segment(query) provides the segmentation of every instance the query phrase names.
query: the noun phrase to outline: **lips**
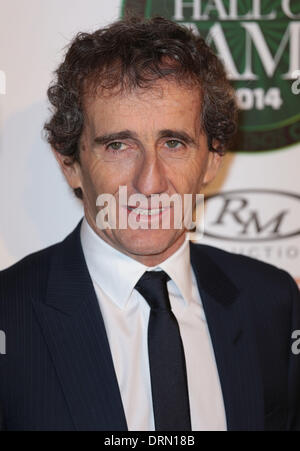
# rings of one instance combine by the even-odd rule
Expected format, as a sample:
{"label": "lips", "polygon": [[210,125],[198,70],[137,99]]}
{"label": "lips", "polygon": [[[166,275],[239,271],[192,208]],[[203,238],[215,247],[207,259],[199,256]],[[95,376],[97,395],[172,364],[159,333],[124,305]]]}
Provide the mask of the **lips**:
{"label": "lips", "polygon": [[169,208],[153,208],[155,209],[144,208],[133,206],[135,207],[127,206],[127,210],[130,212],[133,212],[138,215],[138,214],[142,216],[154,216],[159,214],[168,209]]}
{"label": "lips", "polygon": [[129,205],[124,205],[125,208],[128,208],[133,210],[137,208],[144,210],[162,209],[170,208],[170,205],[162,205],[162,204],[158,207],[159,206],[155,206],[155,208],[148,205]]}

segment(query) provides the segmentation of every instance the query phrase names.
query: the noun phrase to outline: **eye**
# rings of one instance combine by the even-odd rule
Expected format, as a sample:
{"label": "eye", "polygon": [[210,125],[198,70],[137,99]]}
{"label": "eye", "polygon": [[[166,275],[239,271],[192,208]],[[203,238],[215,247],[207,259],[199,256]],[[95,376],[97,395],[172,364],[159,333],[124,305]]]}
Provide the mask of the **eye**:
{"label": "eye", "polygon": [[126,149],[122,148],[122,146],[125,146],[125,144],[121,142],[113,142],[107,145],[106,149],[111,150],[114,152],[122,151]]}
{"label": "eye", "polygon": [[177,149],[182,146],[183,146],[183,143],[179,142],[181,141],[175,140],[170,140],[166,142],[166,143],[170,150],[171,149]]}

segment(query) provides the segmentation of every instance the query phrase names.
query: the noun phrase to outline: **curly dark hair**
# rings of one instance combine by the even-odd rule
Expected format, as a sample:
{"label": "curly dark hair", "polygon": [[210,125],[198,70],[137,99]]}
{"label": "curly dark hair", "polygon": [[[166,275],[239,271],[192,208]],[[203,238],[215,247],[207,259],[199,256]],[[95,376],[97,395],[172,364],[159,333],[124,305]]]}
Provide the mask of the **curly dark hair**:
{"label": "curly dark hair", "polygon": [[[237,110],[234,91],[227,78],[223,64],[208,46],[202,37],[198,36],[187,28],[161,17],[146,19],[135,17],[128,17],[92,33],[79,33],[71,43],[68,49],[64,60],[57,70],[55,80],[48,89],[48,98],[53,107],[52,116],[45,125],[46,139],[56,151],[70,158],[70,161],[79,161],[79,143],[84,123],[83,98],[94,89],[108,90],[129,91],[139,88],[145,89],[153,87],[156,81],[163,78],[170,78],[181,84],[195,84],[199,87],[202,97],[201,125],[207,136],[209,150],[224,154],[229,145],[237,127]],[[82,193],[80,189],[74,192],[81,199]]]}

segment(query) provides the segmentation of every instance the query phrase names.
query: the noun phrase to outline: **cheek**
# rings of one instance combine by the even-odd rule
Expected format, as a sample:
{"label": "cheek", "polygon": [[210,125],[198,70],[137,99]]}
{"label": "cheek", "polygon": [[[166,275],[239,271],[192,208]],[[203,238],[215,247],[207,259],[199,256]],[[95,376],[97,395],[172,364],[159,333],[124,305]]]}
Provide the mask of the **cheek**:
{"label": "cheek", "polygon": [[207,160],[202,158],[194,158],[184,164],[171,168],[169,174],[169,179],[174,187],[175,191],[184,194],[188,194],[199,193],[200,190],[203,183],[207,162]]}
{"label": "cheek", "polygon": [[199,153],[195,159],[192,169],[191,167],[191,178],[194,188],[195,191],[199,193],[203,184],[203,182],[207,168],[208,164],[208,152],[203,153]]}
{"label": "cheek", "polygon": [[82,184],[84,195],[85,203],[89,205],[90,208],[96,208],[96,200],[98,196],[102,192],[103,186],[103,175],[97,166],[86,161],[82,161],[82,166],[81,170],[82,178]]}
{"label": "cheek", "polygon": [[112,163],[108,164],[100,160],[92,162],[86,166],[83,172],[83,184],[85,188],[88,192],[90,197],[96,198],[101,194],[114,194],[118,191],[120,186],[127,186],[130,180],[130,171],[125,171],[116,163]]}

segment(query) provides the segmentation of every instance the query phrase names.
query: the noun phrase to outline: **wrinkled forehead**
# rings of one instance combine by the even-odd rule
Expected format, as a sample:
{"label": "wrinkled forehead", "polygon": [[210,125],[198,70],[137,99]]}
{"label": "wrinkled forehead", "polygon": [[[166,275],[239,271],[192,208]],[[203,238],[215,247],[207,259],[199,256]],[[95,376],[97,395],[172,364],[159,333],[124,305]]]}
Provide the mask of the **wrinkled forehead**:
{"label": "wrinkled forehead", "polygon": [[110,90],[100,88],[86,93],[83,104],[85,120],[91,124],[100,120],[105,121],[120,120],[127,116],[132,119],[136,118],[153,120],[153,118],[162,121],[165,115],[172,116],[178,120],[180,116],[185,116],[187,120],[199,120],[201,114],[202,98],[202,93],[200,85],[179,83],[172,80],[160,80],[145,88],[139,88],[127,90],[116,87]]}

